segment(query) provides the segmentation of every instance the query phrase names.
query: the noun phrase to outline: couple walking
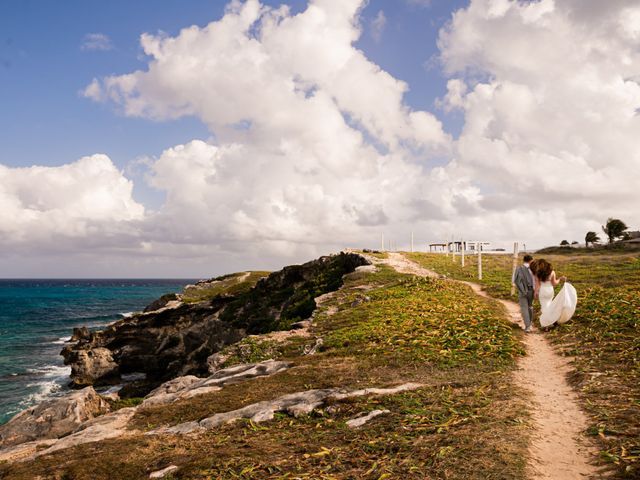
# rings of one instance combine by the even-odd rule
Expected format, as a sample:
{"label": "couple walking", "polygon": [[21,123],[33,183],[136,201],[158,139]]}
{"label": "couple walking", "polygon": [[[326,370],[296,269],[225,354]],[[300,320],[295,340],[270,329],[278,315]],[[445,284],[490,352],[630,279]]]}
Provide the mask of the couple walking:
{"label": "couple walking", "polygon": [[[577,294],[575,288],[566,281],[566,277],[557,278],[551,264],[544,259],[534,260],[531,255],[525,255],[521,266],[517,267],[513,274],[512,283],[517,287],[520,306],[526,333],[531,332],[533,313],[533,298],[538,298],[541,309],[540,323],[543,328],[556,323],[564,323],[570,319],[575,311],[577,300]],[[554,299],[554,287],[564,281],[565,285]]]}

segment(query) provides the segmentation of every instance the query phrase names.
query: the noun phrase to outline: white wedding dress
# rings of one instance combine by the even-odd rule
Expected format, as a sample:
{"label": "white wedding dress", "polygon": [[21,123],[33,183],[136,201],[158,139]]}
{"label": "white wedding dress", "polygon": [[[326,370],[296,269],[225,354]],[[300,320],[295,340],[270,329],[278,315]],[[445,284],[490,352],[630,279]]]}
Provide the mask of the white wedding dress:
{"label": "white wedding dress", "polygon": [[577,294],[576,290],[571,284],[566,282],[558,294],[554,299],[554,288],[550,281],[541,282],[538,296],[541,308],[541,312],[540,323],[542,327],[546,327],[556,323],[562,324],[567,322],[573,315],[575,311],[577,303]]}

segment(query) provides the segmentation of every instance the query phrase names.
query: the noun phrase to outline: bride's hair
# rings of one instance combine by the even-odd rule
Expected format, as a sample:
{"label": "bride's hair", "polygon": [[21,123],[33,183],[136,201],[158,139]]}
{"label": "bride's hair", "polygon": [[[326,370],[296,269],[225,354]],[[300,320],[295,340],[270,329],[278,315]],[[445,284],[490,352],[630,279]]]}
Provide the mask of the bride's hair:
{"label": "bride's hair", "polygon": [[531,271],[535,276],[536,274],[537,270],[538,260],[537,259],[530,261],[529,267]]}
{"label": "bride's hair", "polygon": [[538,277],[540,281],[544,282],[548,280],[553,270],[552,265],[544,259],[538,259],[536,263],[535,268],[534,274]]}

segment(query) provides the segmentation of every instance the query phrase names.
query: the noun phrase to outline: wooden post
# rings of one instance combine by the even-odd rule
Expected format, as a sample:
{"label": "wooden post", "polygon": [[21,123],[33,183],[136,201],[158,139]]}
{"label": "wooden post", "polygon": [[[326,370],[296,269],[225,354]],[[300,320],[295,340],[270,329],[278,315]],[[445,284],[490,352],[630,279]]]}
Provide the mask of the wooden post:
{"label": "wooden post", "polygon": [[478,242],[478,268],[478,279],[482,281],[482,255],[481,251],[482,247],[482,243]]}
{"label": "wooden post", "polygon": [[[512,271],[512,280],[518,263],[518,242],[514,242],[513,260]],[[515,283],[514,285],[512,281],[511,292],[511,296],[515,296]]]}
{"label": "wooden post", "polygon": [[384,233],[382,233],[381,236],[381,251],[385,252],[384,237]]}
{"label": "wooden post", "polygon": [[449,255],[449,247],[450,249],[448,242],[448,240],[446,240],[444,244],[445,246],[445,251],[447,258]]}
{"label": "wooden post", "polygon": [[462,247],[461,254],[461,265],[464,269],[465,265],[465,246],[466,242],[464,241],[461,242]]}

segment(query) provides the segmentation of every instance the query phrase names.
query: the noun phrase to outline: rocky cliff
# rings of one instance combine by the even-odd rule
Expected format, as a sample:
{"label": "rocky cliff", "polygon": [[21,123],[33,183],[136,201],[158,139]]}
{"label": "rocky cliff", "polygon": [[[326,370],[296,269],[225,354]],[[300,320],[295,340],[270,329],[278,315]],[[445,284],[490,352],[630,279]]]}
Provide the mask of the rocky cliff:
{"label": "rocky cliff", "polygon": [[74,387],[119,383],[123,375],[135,373],[144,374],[145,380],[138,382],[139,390],[131,393],[136,396],[144,394],[162,382],[180,375],[204,375],[208,373],[208,357],[249,334],[289,329],[295,322],[309,317],[315,308],[314,298],[339,288],[342,284],[342,276],[353,271],[359,266],[369,264],[365,258],[357,254],[343,253],[325,257],[300,265],[290,266],[266,276],[245,273],[221,277],[186,288],[183,295],[162,297],[143,312],[115,323],[98,333],[79,328],[74,334],[75,343],[64,348],[62,352],[66,364],[72,367],[71,377]]}

